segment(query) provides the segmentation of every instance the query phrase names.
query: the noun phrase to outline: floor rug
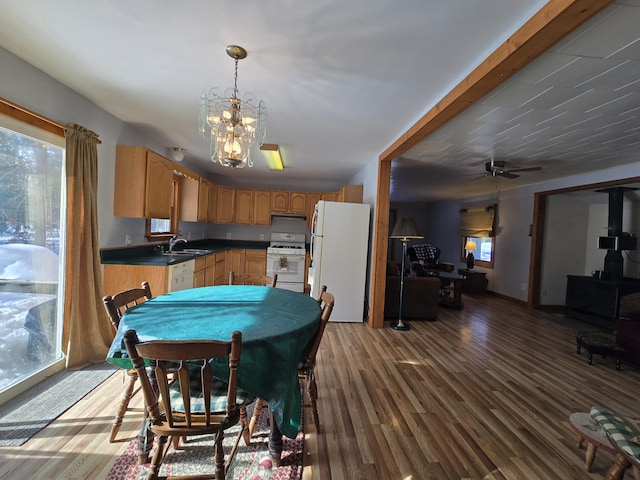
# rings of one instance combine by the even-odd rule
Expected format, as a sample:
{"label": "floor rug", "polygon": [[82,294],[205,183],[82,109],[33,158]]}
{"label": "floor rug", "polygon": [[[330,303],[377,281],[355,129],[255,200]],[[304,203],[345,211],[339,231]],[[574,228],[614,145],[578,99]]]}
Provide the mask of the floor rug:
{"label": "floor rug", "polygon": [[[304,435],[302,430],[294,440],[283,437],[284,443],[280,467],[272,468],[268,453],[269,415],[265,408],[261,414],[250,445],[246,446],[242,438],[227,475],[227,480],[301,480],[303,465],[303,449]],[[180,475],[214,472],[213,457],[213,440],[209,437],[194,437],[175,450],[171,447],[161,466],[161,475]],[[133,440],[111,469],[105,480],[145,480],[149,465],[137,466],[136,445],[137,441]],[[223,443],[226,456],[235,438],[239,426],[226,431]]]}
{"label": "floor rug", "polygon": [[4,404],[0,409],[0,446],[20,446],[56,418],[67,410],[117,371],[117,367],[105,363],[90,365],[80,370],[64,370],[55,374],[13,399]]}

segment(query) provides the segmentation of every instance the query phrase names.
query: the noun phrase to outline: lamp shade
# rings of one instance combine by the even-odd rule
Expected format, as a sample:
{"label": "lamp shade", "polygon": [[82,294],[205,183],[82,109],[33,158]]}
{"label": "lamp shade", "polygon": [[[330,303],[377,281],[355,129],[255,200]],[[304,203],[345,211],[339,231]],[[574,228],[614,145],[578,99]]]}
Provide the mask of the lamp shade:
{"label": "lamp shade", "polygon": [[474,241],[468,240],[465,245],[465,250],[470,251],[475,251],[476,249],[476,244]]}
{"label": "lamp shade", "polygon": [[417,239],[424,238],[419,232],[416,223],[412,217],[400,217],[397,221],[393,228],[390,238],[399,238],[406,239],[413,238]]}

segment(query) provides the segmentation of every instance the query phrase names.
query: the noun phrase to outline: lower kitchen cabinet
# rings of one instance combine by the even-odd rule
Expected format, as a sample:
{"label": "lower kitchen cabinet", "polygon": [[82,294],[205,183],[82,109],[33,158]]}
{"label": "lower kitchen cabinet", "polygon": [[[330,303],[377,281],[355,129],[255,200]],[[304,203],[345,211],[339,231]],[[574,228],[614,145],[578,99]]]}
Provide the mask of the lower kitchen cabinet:
{"label": "lower kitchen cabinet", "polygon": [[193,286],[195,288],[214,285],[215,269],[215,254],[211,254],[205,256],[199,257],[195,259],[195,266]]}
{"label": "lower kitchen cabinet", "polygon": [[142,282],[148,281],[153,297],[170,292],[193,287],[194,283],[194,276],[195,260],[188,261],[166,266],[132,265],[116,264],[104,264],[104,295],[112,295],[121,291],[133,288],[139,288]]}

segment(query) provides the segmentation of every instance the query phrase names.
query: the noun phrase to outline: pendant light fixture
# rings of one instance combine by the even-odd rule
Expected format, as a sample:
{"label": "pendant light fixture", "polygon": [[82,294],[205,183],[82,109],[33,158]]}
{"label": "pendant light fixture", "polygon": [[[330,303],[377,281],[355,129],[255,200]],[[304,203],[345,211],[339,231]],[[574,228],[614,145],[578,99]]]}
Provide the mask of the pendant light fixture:
{"label": "pendant light fixture", "polygon": [[266,123],[266,107],[263,101],[257,100],[254,95],[248,93],[241,99],[237,88],[238,64],[239,60],[246,58],[247,54],[245,49],[236,45],[229,45],[226,49],[227,54],[235,60],[234,86],[226,90],[222,96],[217,93],[215,88],[211,89],[209,93],[204,92],[201,97],[199,127],[202,136],[210,135],[210,157],[213,162],[217,161],[223,166],[235,168],[253,167],[253,162],[251,157],[252,149],[257,142],[260,146],[264,139]]}

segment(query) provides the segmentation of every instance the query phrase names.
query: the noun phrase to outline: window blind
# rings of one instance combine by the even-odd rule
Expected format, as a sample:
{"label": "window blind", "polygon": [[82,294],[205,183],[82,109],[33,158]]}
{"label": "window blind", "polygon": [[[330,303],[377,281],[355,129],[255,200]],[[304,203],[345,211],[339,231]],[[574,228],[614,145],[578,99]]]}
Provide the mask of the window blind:
{"label": "window blind", "polygon": [[461,236],[480,237],[491,237],[495,236],[495,218],[496,204],[484,205],[468,207],[460,210],[460,220],[459,233]]}

